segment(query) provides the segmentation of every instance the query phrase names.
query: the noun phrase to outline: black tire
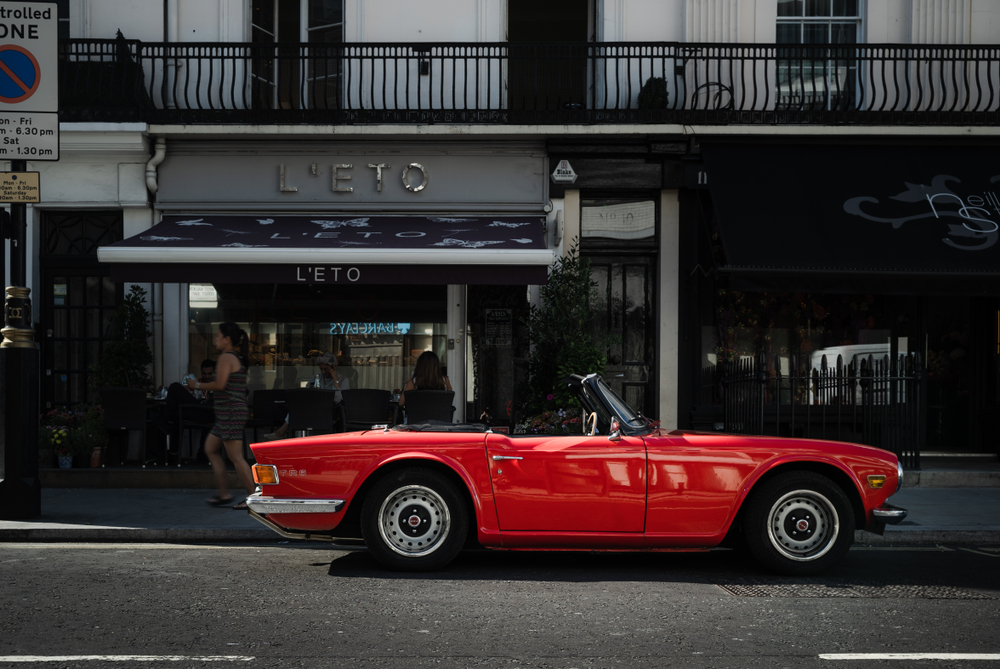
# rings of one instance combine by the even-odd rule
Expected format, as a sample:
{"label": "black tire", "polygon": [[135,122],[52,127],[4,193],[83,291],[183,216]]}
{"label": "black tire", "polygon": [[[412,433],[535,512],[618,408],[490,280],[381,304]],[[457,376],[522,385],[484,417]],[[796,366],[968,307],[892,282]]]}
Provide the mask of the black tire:
{"label": "black tire", "polygon": [[761,565],[773,571],[787,575],[802,575],[815,574],[830,568],[842,558],[853,542],[855,525],[854,514],[850,503],[843,490],[827,477],[811,472],[802,471],[780,474],[753,492],[747,506],[743,529],[748,549]]}
{"label": "black tire", "polygon": [[378,562],[391,569],[403,571],[426,571],[439,569],[451,562],[464,545],[468,524],[467,508],[455,485],[443,475],[431,470],[419,468],[410,468],[392,472],[379,481],[368,495],[362,508],[362,533],[366,545]]}

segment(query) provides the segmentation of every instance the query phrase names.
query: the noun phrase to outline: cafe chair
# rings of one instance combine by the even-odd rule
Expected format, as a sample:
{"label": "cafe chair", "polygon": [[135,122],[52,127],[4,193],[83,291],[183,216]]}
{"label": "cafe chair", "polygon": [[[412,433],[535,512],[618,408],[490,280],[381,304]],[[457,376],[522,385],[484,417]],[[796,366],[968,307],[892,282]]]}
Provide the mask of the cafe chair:
{"label": "cafe chair", "polygon": [[[103,413],[104,426],[109,432],[117,434],[117,453],[120,464],[124,464],[128,456],[129,444],[129,435],[133,432],[141,432],[140,461],[143,467],[150,463],[155,464],[154,459],[146,460],[147,427],[152,421],[148,419],[146,393],[139,388],[105,388],[98,391],[99,398]],[[108,456],[102,460],[102,467],[106,464]]]}
{"label": "cafe chair", "polygon": [[[401,409],[406,418],[408,424],[422,423],[428,420],[447,422],[453,422],[454,413],[456,409],[453,405],[455,395],[455,391],[429,390],[410,390],[405,393],[405,404]],[[397,411],[397,423],[399,416]]]}
{"label": "cafe chair", "polygon": [[366,430],[377,424],[388,424],[388,413],[391,394],[388,390],[368,389],[349,389],[342,391],[343,401],[341,408],[341,418],[344,431],[351,431]]}
{"label": "cafe chair", "polygon": [[258,431],[262,429],[267,433],[272,431],[283,423],[286,414],[285,391],[280,389],[276,390],[270,390],[258,389],[252,394],[250,408],[251,414],[246,424],[246,429],[252,430],[252,442],[258,442]]}
{"label": "cafe chair", "polygon": [[[197,455],[214,423],[214,410],[210,404],[203,403],[201,404],[179,404],[177,408],[177,419],[179,428],[180,442],[176,447],[177,451],[177,467],[181,467],[181,449],[186,435],[190,446],[190,459],[194,461]],[[197,443],[192,437],[192,431],[198,434]]]}
{"label": "cafe chair", "polygon": [[334,432],[334,426],[336,422],[336,391],[315,389],[288,389],[284,391],[285,406],[288,416],[288,431],[293,435],[298,433],[327,434]]}

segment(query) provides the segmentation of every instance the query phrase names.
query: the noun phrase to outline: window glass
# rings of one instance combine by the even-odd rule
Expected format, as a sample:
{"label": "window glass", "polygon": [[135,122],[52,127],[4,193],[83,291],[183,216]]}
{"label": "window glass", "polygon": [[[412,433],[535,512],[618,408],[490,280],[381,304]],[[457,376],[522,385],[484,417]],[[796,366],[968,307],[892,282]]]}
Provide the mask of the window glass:
{"label": "window glass", "polygon": [[778,0],[778,16],[801,16],[802,12],[803,0]]}
{"label": "window glass", "polygon": [[309,19],[310,27],[342,23],[343,17],[343,11],[342,0],[310,0],[309,5]]}
{"label": "window glass", "polygon": [[252,14],[253,42],[274,42],[276,33],[275,22],[274,0],[254,0],[253,5]]}
{"label": "window glass", "polygon": [[70,17],[69,0],[57,0],[58,34],[58,39],[70,39]]}
{"label": "window glass", "polygon": [[[844,57],[844,50],[831,50],[828,57],[823,57],[822,50],[783,50],[779,51],[777,63],[777,108],[800,110],[841,110],[853,108],[857,96],[858,78],[857,61]],[[861,36],[860,6],[857,0],[825,0],[779,1],[777,9],[776,44],[837,45],[856,44]]]}
{"label": "window glass", "polygon": [[829,16],[831,12],[830,0],[806,0],[804,7],[804,14],[807,16]]}
{"label": "window glass", "polygon": [[337,356],[339,375],[349,380],[350,388],[402,389],[412,373],[418,355],[430,349],[444,362],[447,351],[446,286],[376,286],[325,287],[280,284],[264,285],[196,284],[189,287],[188,371],[198,375],[202,359],[219,357],[212,340],[220,322],[234,321],[249,334],[252,365],[247,373],[250,390],[301,387],[319,373],[316,357],[329,352]]}

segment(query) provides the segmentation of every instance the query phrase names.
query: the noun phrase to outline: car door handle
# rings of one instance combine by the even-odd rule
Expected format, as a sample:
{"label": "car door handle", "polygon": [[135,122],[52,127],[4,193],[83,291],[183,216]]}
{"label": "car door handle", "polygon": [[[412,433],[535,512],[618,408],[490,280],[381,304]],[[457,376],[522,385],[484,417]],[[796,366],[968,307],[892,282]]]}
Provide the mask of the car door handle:
{"label": "car door handle", "polygon": [[523,460],[523,457],[519,456],[511,456],[493,455],[491,459],[495,461],[510,460]]}

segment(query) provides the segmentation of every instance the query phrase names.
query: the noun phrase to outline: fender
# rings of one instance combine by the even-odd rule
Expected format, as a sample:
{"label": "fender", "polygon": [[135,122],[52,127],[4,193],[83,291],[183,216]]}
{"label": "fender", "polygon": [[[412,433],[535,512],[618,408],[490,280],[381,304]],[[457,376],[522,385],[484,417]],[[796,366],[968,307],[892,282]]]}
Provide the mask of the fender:
{"label": "fender", "polygon": [[440,454],[430,453],[423,451],[411,451],[388,454],[372,462],[368,468],[357,478],[349,493],[352,503],[359,489],[374,476],[379,476],[387,465],[405,461],[410,462],[430,461],[447,467],[461,479],[472,500],[476,518],[477,532],[480,536],[480,541],[484,543],[493,543],[491,536],[499,537],[499,522],[490,484],[484,443],[481,447],[479,462],[482,470],[482,480],[478,486],[474,474],[458,459]]}

